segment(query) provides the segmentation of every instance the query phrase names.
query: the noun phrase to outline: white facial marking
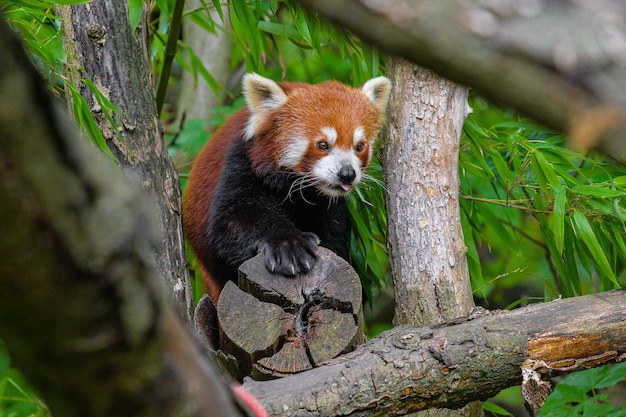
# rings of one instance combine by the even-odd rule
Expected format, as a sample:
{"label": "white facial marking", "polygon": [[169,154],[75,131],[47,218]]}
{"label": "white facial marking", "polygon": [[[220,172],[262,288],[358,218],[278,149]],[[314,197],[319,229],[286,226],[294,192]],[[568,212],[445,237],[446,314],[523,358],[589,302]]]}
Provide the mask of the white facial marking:
{"label": "white facial marking", "polygon": [[[312,178],[318,181],[318,189],[328,196],[334,197],[345,196],[355,185],[359,184],[362,178],[362,170],[361,161],[356,155],[353,150],[342,150],[334,147],[328,154],[318,160],[313,166],[311,170]],[[354,169],[355,177],[351,184],[342,184],[339,178],[340,168],[350,166]]]}
{"label": "white facial marking", "polygon": [[365,140],[365,136],[364,129],[363,127],[357,127],[354,132],[353,141],[353,143],[355,146],[360,142]]}
{"label": "white facial marking", "polygon": [[283,152],[279,161],[282,166],[289,168],[294,168],[301,160],[307,149],[309,145],[309,141],[307,139],[300,137],[293,137],[288,142],[283,148]]}
{"label": "white facial marking", "polygon": [[336,129],[332,127],[325,127],[321,128],[321,130],[324,135],[325,135],[331,145],[334,145],[336,141],[338,135]]}

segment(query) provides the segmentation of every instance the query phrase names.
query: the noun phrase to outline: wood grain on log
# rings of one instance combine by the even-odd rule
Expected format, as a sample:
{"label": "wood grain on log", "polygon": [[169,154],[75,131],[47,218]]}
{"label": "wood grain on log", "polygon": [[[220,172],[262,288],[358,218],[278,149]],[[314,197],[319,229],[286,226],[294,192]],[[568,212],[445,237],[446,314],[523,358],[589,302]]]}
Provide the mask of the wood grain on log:
{"label": "wood grain on log", "polygon": [[217,308],[220,331],[220,350],[237,358],[241,377],[251,375],[258,380],[286,376],[314,368],[335,357],[351,350],[364,341],[362,319],[362,298],[359,278],[349,264],[330,251],[320,247],[320,253],[315,266],[308,274],[295,277],[285,277],[268,272],[260,255],[246,262],[240,268],[239,287],[230,281],[221,293]]}

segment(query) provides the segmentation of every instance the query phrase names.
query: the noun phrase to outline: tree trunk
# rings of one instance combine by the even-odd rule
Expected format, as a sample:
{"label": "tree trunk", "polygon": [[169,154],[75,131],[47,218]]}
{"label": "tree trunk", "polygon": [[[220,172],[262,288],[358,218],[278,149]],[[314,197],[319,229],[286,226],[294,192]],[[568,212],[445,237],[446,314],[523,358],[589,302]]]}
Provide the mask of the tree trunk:
{"label": "tree trunk", "polygon": [[460,223],[458,161],[458,153],[462,127],[468,111],[467,89],[439,77],[431,71],[416,66],[402,59],[390,57],[387,61],[387,74],[394,81],[389,112],[389,134],[382,145],[384,171],[387,190],[388,244],[396,294],[396,324],[422,325],[444,321],[468,314],[474,305],[465,255],[466,251]]}
{"label": "tree trunk", "polygon": [[[458,153],[462,128],[468,111],[467,89],[437,76],[432,71],[418,67],[400,58],[388,57],[386,67],[387,73],[394,85],[390,101],[389,133],[383,144],[383,163],[387,193],[388,243],[392,273],[394,279],[396,307],[394,321],[395,325],[423,325],[440,322],[468,315],[474,305],[471,290],[460,221],[459,197]],[[480,404],[475,403],[455,413],[448,410],[429,411],[419,415],[474,415],[482,415]]]}
{"label": "tree trunk", "polygon": [[[134,35],[130,30],[127,2],[111,0],[97,0],[86,4],[62,7],[57,10],[63,19],[64,40],[68,53],[66,72],[88,104],[111,150],[126,172],[137,178],[145,193],[151,196],[154,205],[157,209],[157,217],[162,239],[161,244],[152,253],[154,264],[170,290],[182,316],[189,320],[193,310],[193,303],[182,234],[180,189],[177,174],[164,146],[156,111],[147,40],[147,29],[145,16]],[[83,77],[91,81],[99,90],[120,112],[113,114],[115,126],[111,125],[102,106],[98,102],[92,90],[82,81]]]}
{"label": "tree trunk", "polygon": [[626,6],[623,0],[589,1],[564,0],[558,1],[528,1],[486,2],[482,0],[390,0],[382,1],[360,0],[343,0],[340,6],[336,0],[299,0],[304,4],[390,54],[404,57],[419,65],[428,67],[443,77],[472,87],[491,100],[513,107],[541,123],[565,133],[579,148],[597,146],[617,158],[626,159],[626,77]]}

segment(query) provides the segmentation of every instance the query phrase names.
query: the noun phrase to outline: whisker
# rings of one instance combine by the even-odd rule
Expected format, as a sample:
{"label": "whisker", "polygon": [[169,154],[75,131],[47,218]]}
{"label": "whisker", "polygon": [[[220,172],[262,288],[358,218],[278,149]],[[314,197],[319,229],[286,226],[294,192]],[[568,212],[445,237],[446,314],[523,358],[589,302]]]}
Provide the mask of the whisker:
{"label": "whisker", "polygon": [[386,192],[388,191],[383,181],[377,178],[365,173],[364,175],[363,173],[363,180],[359,186],[363,185],[364,186],[372,187],[377,186],[381,188]]}
{"label": "whisker", "polygon": [[308,201],[303,192],[305,188],[314,187],[320,181],[307,175],[303,176],[299,176],[291,182],[287,195],[283,201],[283,202],[288,200],[293,202],[292,196],[295,192],[299,192],[302,199],[309,204],[313,205],[315,203]]}

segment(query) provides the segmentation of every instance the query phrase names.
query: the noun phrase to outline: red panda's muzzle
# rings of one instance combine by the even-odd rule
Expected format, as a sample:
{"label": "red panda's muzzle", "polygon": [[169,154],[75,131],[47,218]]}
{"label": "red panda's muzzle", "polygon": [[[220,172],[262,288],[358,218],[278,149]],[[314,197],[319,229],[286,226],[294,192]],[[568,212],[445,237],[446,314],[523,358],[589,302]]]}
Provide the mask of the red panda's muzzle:
{"label": "red panda's muzzle", "polygon": [[323,193],[330,197],[342,197],[347,195],[357,185],[361,182],[364,169],[360,160],[352,149],[347,150],[338,148],[334,148],[326,155],[315,162],[312,166],[308,176],[313,179],[317,189]]}
{"label": "red panda's muzzle", "polygon": [[339,170],[338,177],[341,183],[341,187],[346,191],[349,190],[356,176],[356,172],[352,166],[344,166]]}

